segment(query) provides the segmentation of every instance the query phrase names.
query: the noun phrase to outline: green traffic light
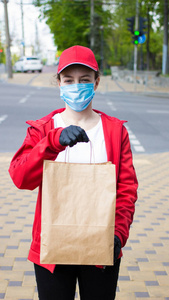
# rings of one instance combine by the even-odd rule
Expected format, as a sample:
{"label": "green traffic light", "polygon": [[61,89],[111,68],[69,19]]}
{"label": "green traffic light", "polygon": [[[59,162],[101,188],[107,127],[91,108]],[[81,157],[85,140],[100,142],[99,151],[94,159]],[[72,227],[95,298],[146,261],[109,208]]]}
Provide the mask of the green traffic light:
{"label": "green traffic light", "polygon": [[137,39],[136,41],[135,39],[134,44],[136,44],[137,46],[138,42]]}
{"label": "green traffic light", "polygon": [[137,29],[135,32],[134,30],[134,35],[139,36],[140,34],[140,33]]}

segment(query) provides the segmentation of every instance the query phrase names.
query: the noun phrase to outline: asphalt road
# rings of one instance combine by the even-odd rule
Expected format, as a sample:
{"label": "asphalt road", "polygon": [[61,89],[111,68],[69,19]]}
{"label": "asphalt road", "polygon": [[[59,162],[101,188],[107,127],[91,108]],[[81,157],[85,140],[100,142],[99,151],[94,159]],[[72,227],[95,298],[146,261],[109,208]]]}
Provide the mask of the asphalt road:
{"label": "asphalt road", "polygon": [[[128,121],[126,125],[129,131],[131,144],[133,153],[156,153],[169,151],[169,99],[164,98],[135,95],[130,93],[120,92],[105,93],[103,94],[97,92],[93,101],[93,107],[115,117]],[[3,81],[0,85],[0,152],[15,152],[20,146],[25,136],[27,126],[25,123],[26,120],[36,120],[48,114],[53,110],[64,106],[63,100],[60,100],[58,88],[41,88],[28,86],[8,84]]]}

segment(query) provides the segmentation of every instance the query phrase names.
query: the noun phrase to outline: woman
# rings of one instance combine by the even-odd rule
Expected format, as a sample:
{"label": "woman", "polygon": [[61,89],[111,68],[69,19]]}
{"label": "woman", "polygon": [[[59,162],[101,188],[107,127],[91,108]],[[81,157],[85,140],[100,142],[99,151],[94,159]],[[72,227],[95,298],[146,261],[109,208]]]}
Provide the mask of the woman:
{"label": "woman", "polygon": [[[135,206],[134,204],[137,198],[137,180],[132,161],[132,155],[127,131],[123,124],[124,122],[98,111],[92,109],[92,100],[100,80],[98,66],[93,52],[88,48],[77,45],[64,50],[60,58],[57,74],[57,78],[60,89],[60,95],[65,103],[65,108],[54,111],[40,120],[27,122],[30,126],[27,131],[26,137],[21,147],[14,156],[9,169],[10,174],[16,186],[21,189],[28,189],[32,190],[39,187],[39,191],[37,201],[33,229],[33,238],[29,253],[28,259],[34,263],[38,290],[40,300],[56,299],[63,300],[73,300],[75,295],[76,279],[78,281],[81,300],[104,300],[115,299],[120,262],[122,254],[121,248],[125,246],[129,233],[129,229],[133,219]],[[65,157],[65,149],[68,145],[71,147],[69,153],[69,162],[79,163],[84,163],[89,161],[90,146],[88,141],[91,140],[94,150],[96,163],[100,163],[110,161],[116,165],[117,189],[114,247],[114,266],[102,266],[42,265],[40,263],[41,206],[42,178],[43,164],[44,159],[51,160],[64,161]]]}

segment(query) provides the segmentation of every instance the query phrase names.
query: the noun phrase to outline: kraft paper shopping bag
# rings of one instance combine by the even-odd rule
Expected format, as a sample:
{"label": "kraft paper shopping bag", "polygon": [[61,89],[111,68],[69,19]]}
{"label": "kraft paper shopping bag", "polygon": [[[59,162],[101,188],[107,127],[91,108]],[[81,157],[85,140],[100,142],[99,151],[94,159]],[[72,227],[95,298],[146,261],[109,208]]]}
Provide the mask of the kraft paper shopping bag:
{"label": "kraft paper shopping bag", "polygon": [[115,166],[111,162],[100,164],[82,164],[51,161],[44,161],[43,173],[42,196],[42,214],[41,243],[40,260],[42,264],[67,264],[90,265],[113,265],[114,239],[115,208],[116,194],[116,189]]}

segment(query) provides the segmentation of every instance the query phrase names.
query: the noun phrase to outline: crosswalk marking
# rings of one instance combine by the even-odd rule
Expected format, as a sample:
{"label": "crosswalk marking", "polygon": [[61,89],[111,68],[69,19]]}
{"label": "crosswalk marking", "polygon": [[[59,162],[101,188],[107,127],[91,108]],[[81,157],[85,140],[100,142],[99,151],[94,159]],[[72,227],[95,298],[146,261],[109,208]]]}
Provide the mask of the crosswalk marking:
{"label": "crosswalk marking", "polygon": [[[132,146],[136,152],[141,153],[145,152],[145,150],[143,146],[142,146],[140,142],[130,129],[129,127],[125,125],[125,126],[127,129],[129,134],[130,142]],[[109,106],[112,111],[116,111],[117,110],[114,105],[112,101],[109,101],[107,98],[106,102],[108,106]]]}
{"label": "crosswalk marking", "polygon": [[132,139],[130,135],[130,140],[131,144],[135,146],[136,145],[140,145],[140,142],[136,139]]}
{"label": "crosswalk marking", "polygon": [[145,151],[144,147],[140,145],[138,146],[136,145],[135,147],[134,145],[135,151],[140,152],[145,152]]}
{"label": "crosswalk marking", "polygon": [[136,152],[141,152],[141,153],[145,152],[145,150],[143,146],[142,146],[140,142],[137,138],[129,128],[130,127],[126,126],[127,129],[129,134],[130,142]]}

